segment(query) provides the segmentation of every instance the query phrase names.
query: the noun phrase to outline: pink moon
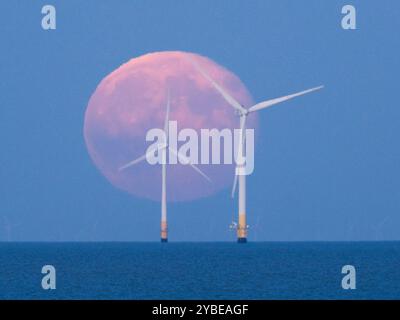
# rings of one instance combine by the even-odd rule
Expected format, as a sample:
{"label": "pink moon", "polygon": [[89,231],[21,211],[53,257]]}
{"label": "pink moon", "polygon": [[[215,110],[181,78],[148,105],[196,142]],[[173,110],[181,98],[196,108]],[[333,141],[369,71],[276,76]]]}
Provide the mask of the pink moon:
{"label": "pink moon", "polygon": [[[96,167],[112,185],[135,196],[160,201],[161,195],[161,165],[151,165],[145,161],[121,171],[117,170],[123,165],[143,155],[151,143],[145,140],[147,131],[154,128],[163,128],[166,111],[167,90],[170,89],[170,121],[177,121],[178,129],[192,128],[200,134],[200,129],[234,129],[239,127],[239,118],[232,108],[201,73],[193,66],[188,57],[195,61],[218,83],[224,87],[238,102],[247,107],[252,104],[252,99],[247,89],[236,75],[209,59],[197,54],[175,51],[151,53],[131,59],[109,74],[102,80],[89,100],[84,119],[84,137],[89,154]],[[206,180],[189,166],[179,164],[175,165],[167,165],[167,201],[187,201],[210,196],[232,185],[234,174],[234,164],[199,164],[198,167],[211,178],[212,182]],[[249,115],[247,128],[254,128],[257,123],[257,115]]]}

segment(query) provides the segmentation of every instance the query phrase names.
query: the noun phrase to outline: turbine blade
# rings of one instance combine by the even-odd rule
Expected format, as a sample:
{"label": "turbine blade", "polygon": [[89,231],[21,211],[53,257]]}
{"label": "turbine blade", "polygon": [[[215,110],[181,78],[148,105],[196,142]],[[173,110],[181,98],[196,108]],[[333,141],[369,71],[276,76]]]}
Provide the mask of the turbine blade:
{"label": "turbine blade", "polygon": [[237,183],[238,177],[236,173],[237,172],[235,172],[233,185],[231,193],[231,197],[234,198],[235,196],[236,187]]}
{"label": "turbine blade", "polygon": [[237,158],[243,155],[243,151],[245,144],[246,133],[245,135],[246,122],[247,116],[241,116],[240,119],[240,132],[238,144],[236,157],[235,161],[237,166],[239,165],[237,160],[239,159]]}
{"label": "turbine blade", "polygon": [[243,149],[245,145],[245,137],[246,139],[245,130],[247,116],[241,116],[240,119],[240,131],[238,150],[235,161],[236,163],[234,180],[232,189],[231,193],[231,197],[234,198],[237,184],[238,177],[238,173],[237,172],[239,169],[240,164],[238,164],[238,157],[243,155]]}
{"label": "turbine blade", "polygon": [[167,100],[166,111],[164,127],[164,133],[165,131],[167,142],[168,140],[168,124],[169,120],[170,104],[170,91],[168,87],[167,96]]}
{"label": "turbine blade", "polygon": [[132,166],[145,160],[148,154],[157,150],[159,151],[167,147],[167,145],[165,144],[163,145],[159,144],[154,148],[150,150],[145,154],[130,162],[122,166],[117,170],[122,171]]}
{"label": "turbine blade", "polygon": [[241,134],[243,141],[245,138],[245,132],[246,124],[247,116],[241,116],[240,119],[240,126]]}
{"label": "turbine blade", "polygon": [[141,162],[145,160],[147,155],[148,154],[145,154],[136,159],[122,166],[117,170],[122,171],[128,168],[129,167]]}
{"label": "turbine blade", "polygon": [[242,105],[235,99],[224,89],[207,74],[193,59],[189,58],[188,58],[191,63],[214,87],[230,105],[234,108],[241,112],[247,111],[246,110],[246,109],[242,107]]}
{"label": "turbine blade", "polygon": [[293,94],[265,101],[258,103],[250,108],[248,109],[250,113],[251,112],[257,111],[274,105],[294,98],[303,95],[322,89],[325,86],[321,86],[313,88],[303,91]]}
{"label": "turbine blade", "polygon": [[210,182],[212,182],[212,181],[204,172],[200,170],[197,166],[190,162],[190,159],[178,152],[174,149],[170,147],[169,146],[169,150],[177,156],[182,164],[185,165],[189,165],[196,171],[201,175],[207,180]]}

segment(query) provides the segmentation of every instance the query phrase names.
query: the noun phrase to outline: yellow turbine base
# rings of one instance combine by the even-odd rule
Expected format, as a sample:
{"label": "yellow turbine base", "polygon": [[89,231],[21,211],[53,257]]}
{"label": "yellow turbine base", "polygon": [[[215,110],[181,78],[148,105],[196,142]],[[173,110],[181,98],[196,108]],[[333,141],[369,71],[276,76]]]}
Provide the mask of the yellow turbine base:
{"label": "yellow turbine base", "polygon": [[162,221],[161,224],[161,239],[167,239],[168,237],[168,232],[167,223],[166,221]]}
{"label": "yellow turbine base", "polygon": [[237,229],[237,235],[238,239],[247,238],[247,229],[246,218],[246,214],[239,214],[239,221]]}

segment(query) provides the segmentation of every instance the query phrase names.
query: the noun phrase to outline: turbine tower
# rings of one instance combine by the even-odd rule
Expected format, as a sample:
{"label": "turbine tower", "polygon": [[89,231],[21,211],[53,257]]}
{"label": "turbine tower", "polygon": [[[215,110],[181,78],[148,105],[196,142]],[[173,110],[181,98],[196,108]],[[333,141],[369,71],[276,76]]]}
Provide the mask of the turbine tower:
{"label": "turbine tower", "polygon": [[[243,152],[245,145],[245,129],[247,116],[251,113],[264,109],[283,102],[318,90],[324,87],[320,86],[296,93],[289,95],[261,102],[254,105],[249,108],[246,108],[235,99],[221,86],[210,77],[196,62],[189,58],[194,67],[203,75],[231,106],[235,109],[236,113],[240,118],[240,128],[238,152],[238,157],[243,157]],[[232,191],[232,199],[234,196],[238,179],[239,181],[239,190],[238,203],[239,217],[237,227],[237,238],[239,243],[246,243],[247,241],[248,226],[246,222],[246,176],[243,172],[244,168],[244,164],[236,161],[236,165],[234,181]]]}
{"label": "turbine tower", "polygon": [[167,149],[176,156],[178,157],[180,163],[185,165],[189,165],[207,180],[211,182],[211,179],[204,173],[195,165],[184,155],[180,153],[169,145],[169,122],[170,100],[170,93],[168,89],[167,98],[167,103],[165,120],[164,127],[164,141],[155,146],[155,148],[151,149],[149,148],[148,152],[140,157],[130,162],[119,168],[119,172],[120,171],[127,169],[127,168],[145,160],[149,154],[153,154],[154,151],[161,152],[162,164],[162,175],[161,198],[161,243],[167,243],[168,241],[167,208],[167,192],[166,188],[167,170]]}

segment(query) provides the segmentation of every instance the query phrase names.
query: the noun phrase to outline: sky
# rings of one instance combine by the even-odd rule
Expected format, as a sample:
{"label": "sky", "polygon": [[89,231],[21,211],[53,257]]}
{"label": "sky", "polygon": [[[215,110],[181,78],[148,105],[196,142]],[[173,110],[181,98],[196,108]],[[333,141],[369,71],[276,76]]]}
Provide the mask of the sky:
{"label": "sky", "polygon": [[[201,54],[234,72],[246,86],[256,102],[324,84],[324,90],[260,112],[255,155],[255,171],[247,180],[247,209],[250,241],[400,240],[400,150],[398,146],[400,111],[397,95],[399,91],[400,21],[400,3],[396,1],[350,1],[357,11],[357,30],[341,29],[341,8],[350,2],[309,0],[249,1],[230,0],[210,1],[19,1],[1,1],[0,39],[1,43],[0,80],[0,241],[159,241],[160,204],[125,193],[112,186],[97,169],[90,158],[83,137],[84,114],[90,97],[101,80],[108,74],[132,58],[155,51],[180,50]],[[237,203],[231,199],[229,188],[207,198],[168,205],[170,241],[233,241],[237,237],[228,227],[236,215]],[[44,31],[41,27],[41,7],[46,4],[55,5],[57,12],[57,30]]]}

